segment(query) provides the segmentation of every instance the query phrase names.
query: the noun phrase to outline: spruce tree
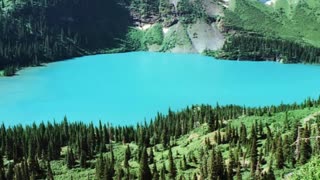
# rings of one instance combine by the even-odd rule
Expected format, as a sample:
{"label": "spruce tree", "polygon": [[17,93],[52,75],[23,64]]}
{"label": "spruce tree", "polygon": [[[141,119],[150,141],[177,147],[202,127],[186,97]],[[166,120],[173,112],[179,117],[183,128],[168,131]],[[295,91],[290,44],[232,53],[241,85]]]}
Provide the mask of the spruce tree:
{"label": "spruce tree", "polygon": [[148,160],[147,148],[143,148],[142,156],[140,161],[140,165],[139,172],[140,172],[139,179],[142,180],[148,180],[152,179],[152,175],[149,167]]}
{"label": "spruce tree", "polygon": [[233,169],[236,168],[236,164],[233,152],[231,149],[229,152],[229,158],[228,169],[228,173],[227,171],[228,175],[228,179],[232,180],[233,178]]}
{"label": "spruce tree", "polygon": [[95,174],[97,180],[98,178],[98,180],[103,178],[104,174],[105,162],[105,158],[104,160],[103,156],[101,152],[100,155],[96,162],[95,169],[96,167],[96,172]]}
{"label": "spruce tree", "polygon": [[171,179],[175,179],[177,174],[177,170],[173,159],[173,156],[171,147],[170,146],[168,155],[169,165],[169,178]]}
{"label": "spruce tree", "polygon": [[66,164],[68,169],[74,168],[73,167],[75,164],[75,160],[74,156],[73,151],[72,149],[68,147],[67,149],[66,160]]}
{"label": "spruce tree", "polygon": [[187,161],[185,155],[183,155],[182,162],[182,170],[187,170],[188,164],[187,166]]}
{"label": "spruce tree", "polygon": [[303,131],[303,135],[302,138],[304,138],[299,140],[301,144],[300,149],[300,158],[299,160],[300,164],[305,164],[311,157],[312,150],[310,142],[310,133],[308,127],[306,126]]}
{"label": "spruce tree", "polygon": [[87,163],[86,160],[87,162],[87,157],[85,152],[83,149],[80,154],[80,167],[82,168],[86,168],[87,167]]}
{"label": "spruce tree", "polygon": [[[257,138],[255,134],[256,133],[253,133],[253,135],[251,143],[252,143],[251,146],[251,151],[250,155],[251,159],[251,175],[254,176],[256,170],[257,162],[258,153],[257,146]],[[255,132],[256,131],[252,131],[254,132]],[[252,129],[254,129],[253,127]]]}
{"label": "spruce tree", "polygon": [[131,153],[129,145],[128,145],[126,150],[125,153],[124,163],[124,167],[127,168],[129,167],[129,161],[131,157]]}
{"label": "spruce tree", "polygon": [[282,169],[284,166],[284,160],[283,149],[283,145],[281,135],[278,139],[277,148],[276,154],[276,158],[277,162],[276,165],[278,169]]}
{"label": "spruce tree", "polygon": [[50,180],[54,180],[54,179],[51,167],[50,161],[47,161],[47,179]]}

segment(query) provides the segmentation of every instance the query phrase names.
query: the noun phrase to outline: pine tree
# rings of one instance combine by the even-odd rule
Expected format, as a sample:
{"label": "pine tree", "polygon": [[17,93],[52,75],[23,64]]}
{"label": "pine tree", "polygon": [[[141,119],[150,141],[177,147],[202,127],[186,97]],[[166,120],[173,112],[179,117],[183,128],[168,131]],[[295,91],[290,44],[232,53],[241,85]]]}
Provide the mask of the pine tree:
{"label": "pine tree", "polygon": [[[254,132],[256,131],[254,130],[252,132],[253,137],[252,138],[251,151],[250,155],[251,159],[251,173],[253,177],[254,175],[256,170],[257,160],[258,155],[257,148],[257,138]],[[251,128],[253,129],[255,128]]]}
{"label": "pine tree", "polygon": [[301,143],[300,152],[301,153],[300,158],[299,160],[300,164],[305,164],[311,157],[312,150],[310,142],[310,133],[308,127],[306,126],[303,131],[303,137],[302,137],[303,139],[298,140],[302,142],[299,143]]}
{"label": "pine tree", "polygon": [[73,167],[75,164],[75,160],[74,156],[73,151],[70,147],[70,150],[68,146],[67,151],[66,160],[67,168],[69,169],[73,168]]}
{"label": "pine tree", "polygon": [[103,174],[104,179],[112,179],[115,173],[114,166],[114,164],[110,158],[107,158],[107,159],[104,166],[104,174],[103,172],[104,176]]}
{"label": "pine tree", "polygon": [[54,179],[51,167],[50,161],[47,161],[47,179],[50,180],[54,180]]}
{"label": "pine tree", "polygon": [[80,167],[82,168],[86,168],[87,167],[87,163],[86,160],[87,162],[87,157],[85,152],[83,149],[80,154]]}
{"label": "pine tree", "polygon": [[276,157],[277,161],[277,165],[276,165],[278,169],[282,169],[284,166],[284,160],[283,149],[283,145],[281,135],[278,139],[277,148]]}
{"label": "pine tree", "polygon": [[148,180],[152,179],[152,175],[149,167],[148,160],[147,148],[143,148],[142,156],[140,162],[140,169],[139,167],[140,174],[139,179],[142,180]]}
{"label": "pine tree", "polygon": [[216,162],[215,155],[216,153],[214,148],[213,148],[210,154],[210,158],[209,165],[208,164],[209,169],[208,173],[209,175],[209,179],[217,179],[218,175],[216,169],[217,171],[216,166]]}
{"label": "pine tree", "polygon": [[228,171],[228,179],[232,180],[233,178],[233,169],[237,167],[236,166],[234,155],[232,150],[230,150],[229,152],[229,156]]}
{"label": "pine tree", "polygon": [[183,155],[182,162],[182,170],[187,170],[187,165],[188,167],[187,162],[185,155]]}
{"label": "pine tree", "polygon": [[131,157],[131,153],[129,145],[128,145],[126,150],[125,153],[124,163],[124,167],[127,168],[129,167],[129,161]]}
{"label": "pine tree", "polygon": [[224,168],[224,162],[222,154],[222,152],[218,149],[216,153],[215,162],[216,163],[215,166],[217,172],[218,178],[222,179],[224,179],[222,178],[226,176],[225,172],[226,172]]}
{"label": "pine tree", "polygon": [[171,147],[170,146],[168,155],[169,165],[169,178],[171,179],[175,179],[177,174],[177,170],[173,159],[173,156]]}
{"label": "pine tree", "polygon": [[100,155],[96,162],[96,167],[95,165],[96,170],[95,177],[96,175],[96,179],[98,179],[98,180],[103,178],[104,174],[105,164],[105,158],[104,160],[103,156],[101,152]]}

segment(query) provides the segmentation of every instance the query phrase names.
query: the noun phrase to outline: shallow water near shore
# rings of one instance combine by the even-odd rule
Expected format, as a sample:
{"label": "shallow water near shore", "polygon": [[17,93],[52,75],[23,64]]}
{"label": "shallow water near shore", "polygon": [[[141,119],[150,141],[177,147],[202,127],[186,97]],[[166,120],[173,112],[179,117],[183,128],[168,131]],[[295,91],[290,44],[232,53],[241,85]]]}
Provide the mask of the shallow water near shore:
{"label": "shallow water near shore", "polygon": [[70,121],[81,121],[86,123],[93,122],[97,124],[99,120],[116,125],[132,125],[138,122],[148,121],[159,112],[167,113],[169,107],[173,110],[178,110],[194,104],[234,104],[250,106],[276,105],[282,103],[301,102],[308,97],[317,98],[320,93],[320,66],[297,64],[281,64],[273,62],[245,62],[216,60],[212,58],[193,54],[177,54],[134,52],[135,53],[112,54],[88,56],[66,61],[51,63],[43,67],[27,68],[19,72],[17,77],[0,77],[0,121],[6,125],[29,124],[33,122],[50,121],[56,120],[58,123],[66,115]]}

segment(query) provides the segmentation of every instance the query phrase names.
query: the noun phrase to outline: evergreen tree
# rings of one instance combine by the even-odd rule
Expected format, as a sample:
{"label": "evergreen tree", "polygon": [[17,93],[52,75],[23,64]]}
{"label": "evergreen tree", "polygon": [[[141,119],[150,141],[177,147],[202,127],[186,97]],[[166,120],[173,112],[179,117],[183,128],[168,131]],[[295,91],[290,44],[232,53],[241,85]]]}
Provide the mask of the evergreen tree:
{"label": "evergreen tree", "polygon": [[50,161],[47,161],[47,179],[50,180],[54,180],[54,179],[51,167]]}
{"label": "evergreen tree", "polygon": [[229,152],[229,158],[228,169],[228,173],[227,171],[228,175],[228,179],[232,180],[233,178],[233,169],[236,168],[236,164],[233,152],[231,149]]}
{"label": "evergreen tree", "polygon": [[[256,170],[257,162],[258,153],[257,146],[257,138],[254,132],[256,131],[254,130],[252,132],[252,137],[253,135],[252,139],[251,144],[252,142],[251,147],[251,151],[250,155],[251,159],[251,174],[254,175]],[[253,129],[255,128],[251,128]]]}
{"label": "evergreen tree", "polygon": [[304,138],[299,140],[301,144],[300,151],[301,155],[300,153],[300,158],[299,160],[300,164],[305,164],[311,157],[312,150],[310,141],[309,137],[310,139],[310,133],[308,127],[306,126],[303,131],[303,135],[302,138]]}
{"label": "evergreen tree", "polygon": [[147,148],[143,148],[142,156],[140,162],[140,166],[139,170],[140,172],[139,179],[142,180],[148,180],[152,179],[152,175],[149,167],[148,160]]}
{"label": "evergreen tree", "polygon": [[129,145],[128,145],[126,150],[125,153],[124,163],[124,167],[127,168],[129,167],[129,161],[131,157],[131,153]]}
{"label": "evergreen tree", "polygon": [[183,155],[182,162],[182,170],[187,170],[188,165],[187,162],[185,155]]}
{"label": "evergreen tree", "polygon": [[177,174],[177,170],[173,159],[173,156],[171,147],[170,146],[168,155],[169,165],[169,178],[171,179],[175,179]]}
{"label": "evergreen tree", "polygon": [[104,160],[103,156],[101,152],[100,155],[96,162],[96,167],[95,165],[96,170],[95,177],[96,175],[96,179],[98,179],[98,180],[103,178],[104,176],[104,170],[106,165],[105,164],[105,158]]}
{"label": "evergreen tree", "polygon": [[284,161],[283,149],[283,145],[281,135],[278,139],[277,148],[276,156],[277,162],[277,167],[278,169],[282,169],[284,167],[284,163],[285,159]]}
{"label": "evergreen tree", "polygon": [[85,152],[83,149],[80,154],[80,167],[82,168],[86,168],[87,167],[87,163],[86,160],[87,162],[87,157]]}
{"label": "evergreen tree", "polygon": [[75,160],[74,156],[73,151],[70,147],[70,150],[68,146],[67,150],[66,159],[67,168],[69,169],[73,168],[73,167],[75,164]]}

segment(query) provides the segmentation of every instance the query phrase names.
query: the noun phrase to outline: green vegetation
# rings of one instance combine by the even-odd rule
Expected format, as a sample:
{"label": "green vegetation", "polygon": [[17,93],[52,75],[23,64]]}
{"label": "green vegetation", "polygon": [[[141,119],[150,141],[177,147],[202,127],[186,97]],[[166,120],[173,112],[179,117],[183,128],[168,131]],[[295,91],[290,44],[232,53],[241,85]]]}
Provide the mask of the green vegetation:
{"label": "green vegetation", "polygon": [[3,75],[6,76],[11,76],[15,75],[15,74],[17,70],[15,66],[7,66],[3,71]]}
{"label": "green vegetation", "polygon": [[288,0],[279,1],[273,6],[267,6],[257,1],[251,0],[232,0],[230,3],[230,8],[225,10],[224,27],[227,32],[232,32],[223,49],[223,53],[218,56],[222,58],[241,59],[253,60],[280,59],[286,62],[294,62],[319,63],[320,53],[320,37],[318,31],[318,24],[320,21],[320,13],[319,9],[320,5],[319,1],[310,0],[286,1]]}
{"label": "green vegetation", "polygon": [[49,62],[77,56],[96,53],[103,49],[117,47],[120,43],[118,39],[124,39],[127,32],[127,28],[131,23],[129,12],[123,7],[118,4],[118,1],[113,0],[103,1],[100,0],[88,1],[83,0],[79,1],[70,1],[56,0],[49,3],[45,0],[24,0],[20,1],[2,1],[0,8],[0,69],[6,69],[4,75],[14,75],[13,67],[18,67],[38,65],[42,62]]}
{"label": "green vegetation", "polygon": [[124,43],[124,45],[123,49],[125,49],[129,51],[135,51],[146,50],[146,48],[142,40],[144,36],[144,31],[140,30],[136,28],[130,28],[127,35],[126,40]]}
{"label": "green vegetation", "polygon": [[309,99],[301,104],[284,105],[256,108],[250,108],[232,105],[211,107],[206,105],[188,107],[180,112],[174,112],[169,109],[167,115],[158,114],[153,121],[132,126],[114,127],[108,124],[99,123],[98,126],[77,122],[69,123],[66,118],[60,123],[43,123],[24,126],[0,127],[0,156],[0,176],[7,179],[18,179],[23,177],[27,179],[88,179],[152,179],[176,179],[185,178],[222,179],[226,178],[259,179],[278,179],[285,176],[289,178],[302,176],[306,178],[318,176],[316,172],[304,169],[311,167],[317,168],[317,158],[320,152],[319,134],[320,120],[320,99],[315,101]]}
{"label": "green vegetation", "polygon": [[308,63],[320,63],[320,49],[310,45],[306,45],[298,43],[291,41],[275,39],[253,35],[234,35],[229,37],[222,48],[222,52],[218,54],[218,58],[219,57],[227,59],[248,60],[248,59],[257,61],[261,60],[265,60],[280,61],[286,63],[295,63],[299,62]]}
{"label": "green vegetation", "polygon": [[154,25],[146,31],[146,32],[143,38],[143,42],[145,46],[154,44],[161,45],[163,41],[164,37],[164,35],[162,29],[162,25],[160,24],[156,24]]}

